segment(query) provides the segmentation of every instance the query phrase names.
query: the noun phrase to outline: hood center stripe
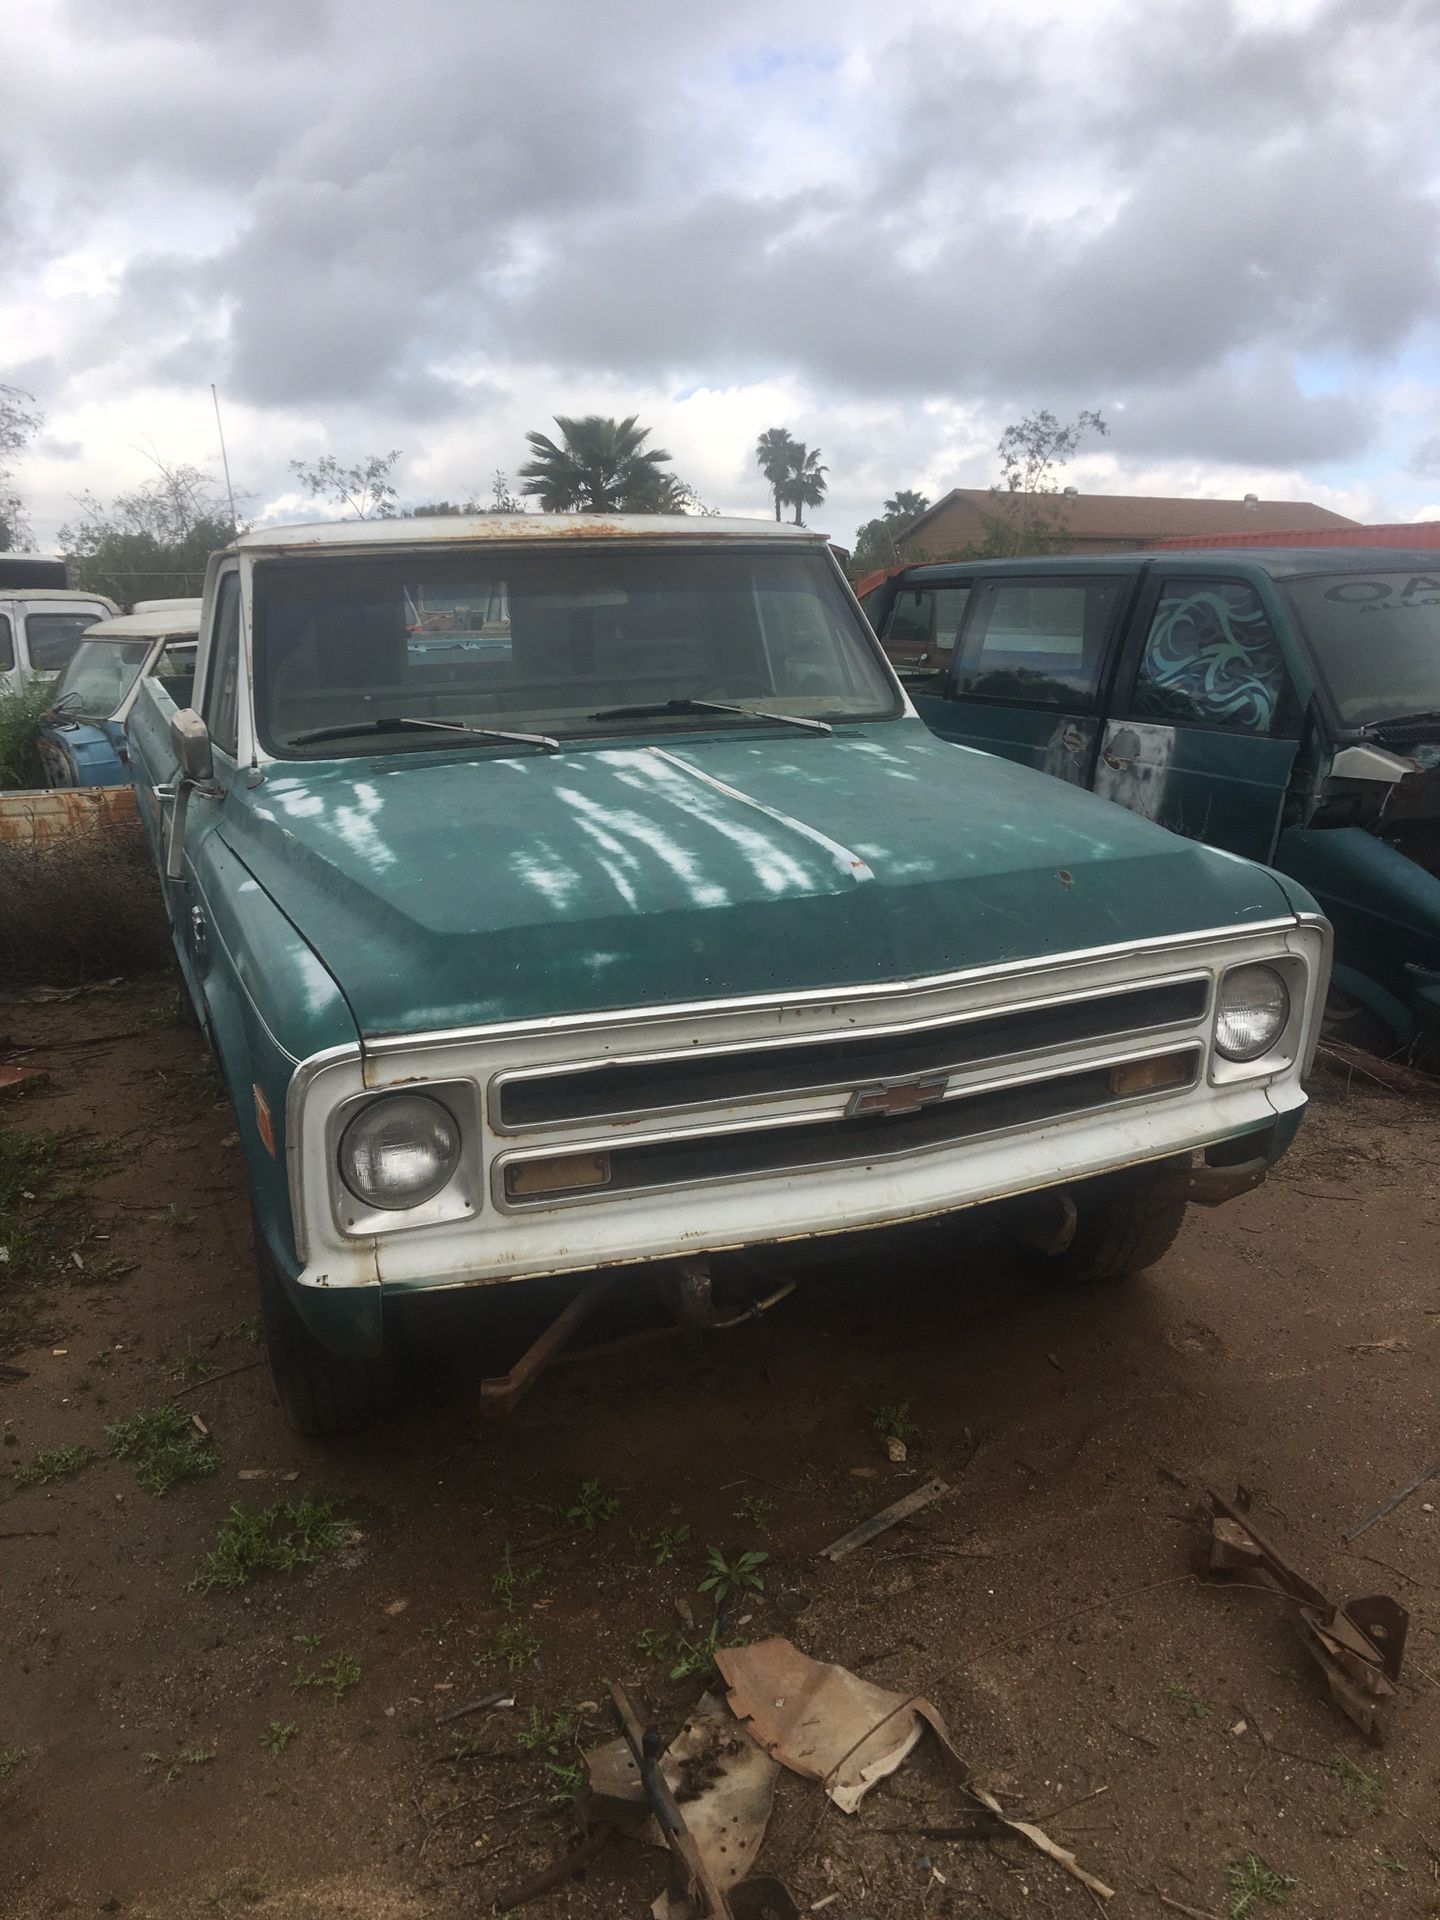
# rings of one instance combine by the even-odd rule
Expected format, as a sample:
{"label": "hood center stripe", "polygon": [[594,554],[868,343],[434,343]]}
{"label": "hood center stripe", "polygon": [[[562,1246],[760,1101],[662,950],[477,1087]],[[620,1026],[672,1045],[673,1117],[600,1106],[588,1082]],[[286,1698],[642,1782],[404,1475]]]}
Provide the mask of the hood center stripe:
{"label": "hood center stripe", "polygon": [[643,750],[730,799],[758,811],[821,848],[857,883],[873,880],[875,874],[860,855],[811,825],[767,804],[716,778],[672,753],[657,747],[648,747]]}

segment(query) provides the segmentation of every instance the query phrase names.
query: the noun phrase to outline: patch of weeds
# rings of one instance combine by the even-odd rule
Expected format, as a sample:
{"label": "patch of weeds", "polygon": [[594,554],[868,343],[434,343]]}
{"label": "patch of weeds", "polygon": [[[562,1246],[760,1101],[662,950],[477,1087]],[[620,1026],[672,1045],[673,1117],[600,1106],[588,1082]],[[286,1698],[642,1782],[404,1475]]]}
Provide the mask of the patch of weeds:
{"label": "patch of weeds", "polygon": [[736,1519],[748,1523],[763,1536],[768,1536],[771,1525],[778,1509],[775,1501],[766,1496],[746,1493],[740,1501],[734,1515]]}
{"label": "patch of weeds", "polygon": [[1336,1754],[1333,1765],[1336,1774],[1347,1790],[1359,1803],[1368,1818],[1378,1817],[1385,1809],[1385,1782],[1380,1774],[1362,1770],[1342,1754]]}
{"label": "patch of weeds", "polygon": [[649,1555],[654,1566],[661,1567],[674,1561],[681,1546],[690,1539],[691,1529],[687,1523],[675,1528],[663,1527],[651,1537],[644,1529],[632,1525],[629,1530],[632,1541],[639,1550]]}
{"label": "patch of weeds", "polygon": [[19,1769],[29,1756],[27,1750],[18,1748],[0,1750],[0,1781],[6,1780]]}
{"label": "patch of weeds", "polygon": [[437,1645],[443,1644],[446,1637],[457,1624],[455,1616],[448,1616],[441,1620],[430,1622],[421,1628],[421,1635]]}
{"label": "patch of weeds", "polygon": [[668,1677],[673,1681],[708,1676],[714,1668],[719,1642],[719,1628],[716,1622],[703,1637],[693,1640],[682,1634],[677,1634],[674,1649],[675,1658]]}
{"label": "patch of weeds", "polygon": [[13,1471],[12,1479],[15,1490],[75,1476],[90,1465],[96,1456],[88,1445],[69,1445],[41,1451],[32,1463],[17,1466]]}
{"label": "patch of weeds", "polygon": [[531,1663],[540,1650],[539,1642],[529,1630],[518,1622],[507,1621],[497,1630],[487,1656],[481,1657],[503,1665],[511,1675],[518,1673]]}
{"label": "patch of weeds", "polygon": [[670,1657],[670,1637],[666,1632],[652,1628],[645,1628],[634,1637],[633,1648],[647,1660],[662,1661]]}
{"label": "patch of weeds", "polygon": [[491,1589],[507,1612],[513,1611],[518,1603],[521,1593],[540,1576],[540,1565],[521,1566],[514,1563],[511,1546],[508,1541],[505,1546],[500,1567],[492,1577]]}
{"label": "patch of weeds", "polygon": [[261,1736],[261,1745],[272,1758],[281,1756],[298,1732],[298,1726],[294,1723],[287,1723],[276,1720],[271,1722]]}
{"label": "patch of weeds", "polygon": [[1381,1860],[1385,1870],[1396,1876],[1408,1874],[1411,1870],[1405,1862],[1396,1856],[1390,1855],[1382,1855]]}
{"label": "patch of weeds", "polygon": [[216,1759],[218,1749],[211,1748],[181,1751],[167,1757],[155,1751],[146,1752],[142,1757],[146,1772],[158,1772],[162,1774],[164,1783],[169,1784],[181,1777],[187,1770],[210,1764]]}
{"label": "patch of weeds", "polygon": [[580,1724],[579,1715],[562,1709],[547,1721],[542,1717],[537,1708],[531,1707],[528,1723],[517,1735],[519,1745],[525,1750],[531,1752],[543,1751],[556,1757],[568,1746],[573,1745]]}
{"label": "patch of weeds", "polygon": [[41,1243],[31,1228],[25,1212],[52,1179],[65,1137],[55,1132],[19,1132],[0,1126],[0,1275],[5,1283],[0,1304],[0,1356],[52,1340],[58,1331],[57,1323],[46,1315],[34,1293],[40,1279],[43,1254]]}
{"label": "patch of weeds", "polygon": [[546,1771],[553,1777],[554,1787],[549,1797],[552,1804],[559,1804],[571,1800],[585,1784],[585,1774],[583,1766],[578,1762],[562,1764],[551,1761],[546,1763]]}
{"label": "patch of weeds", "polygon": [[313,1563],[319,1553],[341,1545],[350,1529],[350,1522],[335,1517],[332,1506],[307,1500],[277,1504],[255,1513],[240,1503],[233,1504],[220,1530],[215,1547],[206,1556],[189,1584],[193,1590],[240,1587],[260,1573],[292,1574],[296,1568]]}
{"label": "patch of weeds", "polygon": [[292,1684],[294,1690],[309,1688],[329,1689],[336,1704],[360,1682],[362,1669],[358,1658],[352,1655],[336,1655],[314,1673],[298,1675]]}
{"label": "patch of weeds", "polygon": [[1229,1899],[1227,1907],[1227,1920],[1244,1920],[1260,1905],[1279,1905],[1285,1903],[1290,1892],[1298,1883],[1296,1875],[1273,1870],[1258,1856],[1250,1851],[1243,1861],[1230,1864],[1226,1871]]}
{"label": "patch of weeds", "polygon": [[764,1581],[759,1569],[770,1558],[765,1551],[747,1550],[730,1562],[719,1547],[709,1546],[705,1553],[710,1570],[699,1585],[699,1591],[712,1593],[718,1609],[731,1594],[763,1590]]}
{"label": "patch of weeds", "polygon": [[166,1369],[168,1377],[180,1386],[187,1386],[209,1378],[218,1371],[217,1363],[209,1352],[198,1348],[193,1340],[187,1343],[183,1353],[168,1363]]}
{"label": "patch of weeds", "polygon": [[292,1641],[304,1651],[313,1652],[321,1645],[323,1634],[316,1632],[306,1632],[291,1635]]}
{"label": "patch of weeds", "polygon": [[601,1525],[613,1519],[619,1509],[618,1499],[604,1493],[598,1480],[588,1480],[582,1484],[574,1504],[567,1511],[567,1519],[572,1524],[593,1532]]}
{"label": "patch of weeds", "polygon": [[140,1484],[160,1496],[184,1480],[211,1475],[216,1470],[220,1457],[213,1441],[197,1432],[184,1408],[166,1406],[150,1412],[142,1411],[106,1428],[111,1455],[133,1461]]}
{"label": "patch of weeds", "polygon": [[863,1482],[858,1482],[849,1489],[846,1502],[847,1512],[857,1523],[870,1517],[876,1509],[875,1495],[870,1486]]}
{"label": "patch of weeds", "polygon": [[1166,1682],[1165,1690],[1168,1695],[1183,1705],[1193,1718],[1204,1719],[1211,1717],[1211,1709],[1196,1693],[1177,1682]]}
{"label": "patch of weeds", "polygon": [[238,1323],[232,1331],[235,1337],[242,1339],[252,1346],[258,1346],[262,1337],[262,1321],[258,1314]]}
{"label": "patch of weeds", "polygon": [[875,1432],[885,1438],[892,1438],[903,1443],[919,1436],[920,1428],[910,1417],[910,1404],[907,1400],[891,1405],[882,1405],[872,1409],[872,1425]]}

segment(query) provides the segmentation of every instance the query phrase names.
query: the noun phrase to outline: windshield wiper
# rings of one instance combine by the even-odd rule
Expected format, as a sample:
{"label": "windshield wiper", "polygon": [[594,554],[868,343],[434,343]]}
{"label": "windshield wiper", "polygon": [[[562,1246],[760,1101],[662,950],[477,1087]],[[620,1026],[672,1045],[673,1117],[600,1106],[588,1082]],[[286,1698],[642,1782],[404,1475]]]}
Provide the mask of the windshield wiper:
{"label": "windshield wiper", "polygon": [[561,752],[560,741],[548,735],[490,728],[409,716],[389,716],[361,722],[331,725],[310,730],[292,737],[288,744],[296,746],[355,736],[408,731],[438,731],[463,735],[468,737],[533,746],[547,752]]}
{"label": "windshield wiper", "polygon": [[832,726],[821,720],[690,697],[603,709],[588,715],[591,720],[615,720],[654,717],[715,714],[736,715],[749,719],[777,723],[826,734],[834,732]]}
{"label": "windshield wiper", "polygon": [[1420,726],[1427,727],[1440,725],[1440,710],[1428,710],[1412,713],[1400,713],[1365,723],[1361,730],[1366,735],[1392,728]]}

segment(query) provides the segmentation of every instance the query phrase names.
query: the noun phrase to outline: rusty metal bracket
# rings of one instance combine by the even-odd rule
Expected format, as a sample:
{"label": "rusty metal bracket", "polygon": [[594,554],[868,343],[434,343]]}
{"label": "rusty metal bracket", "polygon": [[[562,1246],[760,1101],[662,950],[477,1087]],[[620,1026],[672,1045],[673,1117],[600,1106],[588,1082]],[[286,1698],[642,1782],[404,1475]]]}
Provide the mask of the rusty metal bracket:
{"label": "rusty metal bracket", "polygon": [[1212,1513],[1209,1567],[1212,1573],[1250,1572],[1263,1574],[1291,1601],[1302,1641],[1324,1675],[1334,1701],[1370,1741],[1380,1744],[1379,1707],[1396,1692],[1410,1619],[1406,1608],[1387,1595],[1364,1596],[1338,1605],[1302,1576],[1255,1527],[1242,1507],[1228,1503],[1212,1491],[1207,1494]]}
{"label": "rusty metal bracket", "polygon": [[480,1388],[481,1411],[498,1416],[507,1415],[589,1319],[612,1284],[613,1275],[597,1273],[574,1297],[551,1324],[547,1326],[506,1375],[483,1379]]}
{"label": "rusty metal bracket", "polygon": [[715,1882],[703,1860],[659,1765],[665,1746],[657,1729],[642,1722],[624,1685],[616,1681],[610,1691],[621,1727],[639,1772],[644,1792],[671,1853],[672,1866],[668,1896],[673,1920],[684,1914],[694,1915],[694,1920],[734,1920],[734,1914],[724,1891]]}
{"label": "rusty metal bracket", "polygon": [[1212,1166],[1203,1164],[1159,1178],[1147,1187],[1147,1192],[1159,1197],[1171,1197],[1204,1206],[1217,1206],[1264,1184],[1269,1172],[1269,1164],[1262,1156],[1232,1165]]}

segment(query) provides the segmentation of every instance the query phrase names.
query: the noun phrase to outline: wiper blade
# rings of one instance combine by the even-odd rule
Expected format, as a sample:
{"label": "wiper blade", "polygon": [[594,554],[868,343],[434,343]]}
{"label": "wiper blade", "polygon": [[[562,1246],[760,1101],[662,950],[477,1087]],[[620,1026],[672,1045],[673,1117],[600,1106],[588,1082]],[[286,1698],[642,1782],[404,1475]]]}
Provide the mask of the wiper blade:
{"label": "wiper blade", "polygon": [[1361,730],[1365,734],[1403,726],[1417,726],[1426,727],[1440,725],[1440,710],[1428,710],[1412,713],[1400,713],[1365,723]]}
{"label": "wiper blade", "polygon": [[348,737],[406,731],[436,731],[458,734],[473,738],[533,746],[547,752],[561,752],[560,742],[552,736],[407,716],[389,716],[368,721],[333,725],[312,729],[291,738],[289,745],[297,746]]}
{"label": "wiper blade", "polygon": [[673,715],[706,715],[713,714],[736,715],[749,719],[789,725],[805,730],[828,734],[833,732],[832,726],[822,720],[690,697],[604,709],[587,716],[593,720],[635,719]]}

